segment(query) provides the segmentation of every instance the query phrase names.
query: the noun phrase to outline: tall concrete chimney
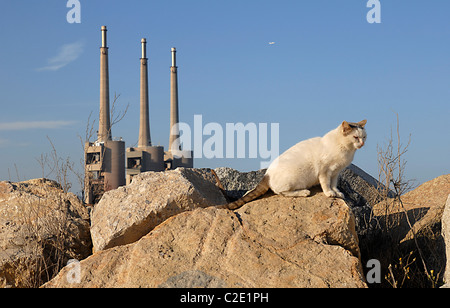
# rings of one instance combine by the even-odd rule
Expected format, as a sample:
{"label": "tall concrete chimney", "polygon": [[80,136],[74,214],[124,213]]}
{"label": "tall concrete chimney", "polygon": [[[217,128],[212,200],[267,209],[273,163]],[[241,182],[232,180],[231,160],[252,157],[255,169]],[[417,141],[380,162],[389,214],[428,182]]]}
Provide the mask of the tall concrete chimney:
{"label": "tall concrete chimney", "polygon": [[102,45],[100,49],[101,52],[100,57],[100,112],[99,119],[98,142],[105,142],[111,139],[110,115],[109,96],[109,81],[108,58],[107,35],[107,30],[106,26],[101,26],[102,38]]}
{"label": "tall concrete chimney", "polygon": [[92,204],[98,201],[104,192],[125,185],[126,181],[125,174],[125,142],[121,140],[113,141],[111,135],[109,93],[108,51],[107,43],[106,26],[101,26],[102,40],[100,59],[100,108],[98,138],[95,143],[85,142],[85,170],[86,174],[85,179],[85,203]]}
{"label": "tall concrete chimney", "polygon": [[149,106],[148,83],[148,68],[147,64],[148,60],[146,56],[146,39],[142,38],[141,42],[142,48],[141,66],[140,77],[140,125],[139,132],[138,147],[144,147],[151,146],[151,142],[149,120]]}
{"label": "tall concrete chimney", "polygon": [[179,139],[180,135],[178,125],[179,121],[178,102],[178,94],[177,77],[176,54],[176,48],[171,48],[172,56],[171,76],[170,97],[170,132],[169,147],[169,151],[177,151],[181,150]]}

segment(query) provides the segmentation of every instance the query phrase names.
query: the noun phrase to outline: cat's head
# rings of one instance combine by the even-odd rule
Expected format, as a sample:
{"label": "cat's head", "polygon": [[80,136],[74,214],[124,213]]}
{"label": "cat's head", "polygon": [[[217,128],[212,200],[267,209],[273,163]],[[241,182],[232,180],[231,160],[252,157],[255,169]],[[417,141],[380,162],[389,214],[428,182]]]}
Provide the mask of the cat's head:
{"label": "cat's head", "polygon": [[341,131],[343,135],[346,139],[348,143],[353,145],[355,149],[359,149],[363,146],[364,146],[367,136],[365,128],[364,128],[367,122],[367,120],[362,120],[361,122],[355,123],[344,121],[342,122],[341,127]]}

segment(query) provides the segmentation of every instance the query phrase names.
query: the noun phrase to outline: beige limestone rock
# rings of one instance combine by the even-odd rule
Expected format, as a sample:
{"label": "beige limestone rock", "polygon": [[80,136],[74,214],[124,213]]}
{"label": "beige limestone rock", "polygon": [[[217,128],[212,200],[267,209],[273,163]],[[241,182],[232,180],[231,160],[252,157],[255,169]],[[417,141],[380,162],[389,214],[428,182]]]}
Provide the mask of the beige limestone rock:
{"label": "beige limestone rock", "polygon": [[89,216],[88,211],[75,195],[71,193],[64,193],[60,186],[55,182],[47,179],[35,179],[18,183],[0,182],[0,287],[35,287],[44,282],[53,275],[53,271],[64,265],[69,258],[82,259],[90,255],[92,249],[89,228]]}
{"label": "beige limestone rock", "polygon": [[96,253],[80,263],[80,281],[70,284],[66,278],[71,274],[69,268],[64,268],[59,275],[43,287],[310,287],[366,287],[362,271],[352,212],[343,201],[326,198],[322,193],[315,192],[311,198],[288,198],[280,196],[271,196],[248,203],[236,212],[212,207],[204,209],[198,208],[169,218],[138,241],[128,245],[119,246]]}
{"label": "beige limestone rock", "polygon": [[176,214],[199,207],[225,204],[226,202],[221,192],[215,185],[211,174],[206,171],[201,171],[196,169],[179,168],[175,170],[162,172],[147,172],[135,176],[131,184],[105,193],[100,201],[95,207],[91,215],[91,229],[94,251],[99,251],[116,246],[128,244],[138,240],[168,218]]}
{"label": "beige limestone rock", "polygon": [[447,198],[442,217],[442,236],[444,237],[446,254],[446,264],[444,278],[445,286],[446,288],[450,288],[450,193]]}
{"label": "beige limestone rock", "polygon": [[[288,198],[276,195],[254,201],[251,205],[246,205],[237,211],[242,220],[243,227],[256,238],[260,238],[260,241],[266,241],[272,246],[291,246],[303,239],[312,239],[318,242],[323,242],[329,244],[335,244],[343,247],[356,256],[360,256],[358,241],[358,237],[355,230],[355,220],[352,212],[342,199],[331,199],[324,196],[320,188],[316,187],[311,190],[314,196],[307,198]],[[261,217],[267,217],[262,220]]]}
{"label": "beige limestone rock", "polygon": [[[413,190],[408,192],[401,196],[403,207],[398,201],[392,199],[376,204],[373,208],[373,214],[381,220],[388,219],[388,221],[396,222],[398,226],[395,230],[395,235],[399,238],[399,242],[404,242],[414,239],[414,234],[418,234],[440,223],[443,213],[447,198],[450,193],[450,174],[446,174],[438,177],[422,184]],[[405,211],[407,214],[413,228],[412,230],[406,220]]]}

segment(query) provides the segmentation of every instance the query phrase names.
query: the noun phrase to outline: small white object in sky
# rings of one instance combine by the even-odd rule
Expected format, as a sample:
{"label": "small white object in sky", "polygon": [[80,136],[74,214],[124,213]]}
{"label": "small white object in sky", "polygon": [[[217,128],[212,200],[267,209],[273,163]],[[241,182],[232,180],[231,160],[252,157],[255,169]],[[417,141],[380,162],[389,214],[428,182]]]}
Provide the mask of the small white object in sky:
{"label": "small white object in sky", "polygon": [[269,45],[274,45],[276,43],[274,42],[269,42]]}

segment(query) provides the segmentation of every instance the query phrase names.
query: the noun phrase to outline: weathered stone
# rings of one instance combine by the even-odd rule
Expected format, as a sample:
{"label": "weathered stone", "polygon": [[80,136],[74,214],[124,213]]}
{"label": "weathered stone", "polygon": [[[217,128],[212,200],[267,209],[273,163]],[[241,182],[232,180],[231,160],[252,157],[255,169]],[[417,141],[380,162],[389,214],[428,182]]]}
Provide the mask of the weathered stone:
{"label": "weathered stone", "polygon": [[399,258],[413,253],[416,260],[414,266],[418,272],[423,273],[422,262],[426,264],[429,276],[433,273],[434,278],[420,276],[420,274],[405,282],[409,286],[423,286],[428,283],[432,286],[441,283],[446,262],[444,241],[441,235],[441,219],[444,226],[443,218],[444,206],[450,191],[450,175],[443,175],[420,185],[415,189],[401,196],[402,203],[397,198],[384,200],[373,207],[373,220],[375,228],[365,237],[360,237],[360,248],[363,253],[363,258],[376,259],[381,261],[386,270],[389,264],[395,265]]}
{"label": "weathered stone", "polygon": [[338,188],[344,193],[346,202],[351,208],[355,216],[356,222],[356,230],[359,235],[366,234],[370,227],[368,223],[370,220],[372,209],[371,207],[380,200],[377,193],[378,188],[381,184],[371,176],[355,165],[351,164],[340,173],[338,183]]}
{"label": "weathered stone", "polygon": [[316,187],[311,190],[313,196],[306,198],[288,198],[280,196],[274,196],[260,199],[245,205],[237,211],[242,221],[243,226],[247,232],[252,233],[255,238],[259,237],[260,242],[266,241],[268,245],[275,247],[284,248],[292,246],[305,239],[312,239],[315,241],[330,244],[335,244],[343,247],[355,256],[359,257],[358,237],[355,230],[355,221],[354,216],[345,202],[341,199],[333,199],[325,197],[320,188]]}
{"label": "weathered stone", "polygon": [[90,255],[92,250],[89,228],[89,215],[87,210],[75,195],[71,193],[65,193],[56,182],[44,179],[36,179],[18,183],[0,182],[0,287],[35,287],[52,277],[54,271],[63,266],[68,259],[82,259]]}
{"label": "weathered stone", "polygon": [[358,242],[354,228],[354,217],[344,201],[329,199],[317,190],[311,198],[288,198],[280,196],[270,196],[248,203],[236,212],[212,207],[204,209],[198,208],[169,218],[135,243],[97,252],[80,263],[81,273],[79,283],[68,283],[69,268],[63,269],[56,278],[43,287],[265,287],[366,287],[359,257]]}
{"label": "weathered stone", "polygon": [[[381,184],[374,178],[368,174],[360,168],[353,164],[352,163],[340,173],[338,184],[339,189],[343,192],[346,198],[346,201],[350,203],[351,207],[357,207],[372,206],[380,201],[377,197],[376,190]],[[391,197],[394,194],[390,193]]]}
{"label": "weathered stone", "polygon": [[[393,199],[384,201],[373,206],[373,214],[383,220],[388,219],[398,221],[398,226],[395,231],[399,238],[399,243],[413,239],[414,234],[420,234],[423,230],[433,228],[436,224],[440,224],[442,215],[447,197],[450,193],[450,174],[443,175],[422,184],[413,190],[408,192],[401,196],[402,204]],[[413,228],[411,229],[406,219],[405,213],[407,213],[410,222]]]}
{"label": "weathered stone", "polygon": [[98,251],[116,246],[135,242],[165,220],[170,217],[181,212],[191,210],[197,207],[205,207],[215,205],[225,204],[226,202],[220,190],[215,186],[213,176],[205,170],[201,171],[196,169],[177,168],[176,170],[163,172],[148,172],[135,176],[131,184],[105,193],[91,214],[91,229],[94,251]]}
{"label": "weathered stone", "polygon": [[450,193],[447,198],[442,217],[442,235],[444,239],[445,243],[446,257],[446,264],[444,278],[444,282],[446,283],[445,287],[450,288]]}
{"label": "weathered stone", "polygon": [[446,174],[433,179],[422,184],[418,187],[413,190],[406,193],[402,196],[402,201],[407,209],[420,208],[431,208],[436,206],[439,207],[443,207],[447,199],[448,194],[450,194],[450,174]]}

